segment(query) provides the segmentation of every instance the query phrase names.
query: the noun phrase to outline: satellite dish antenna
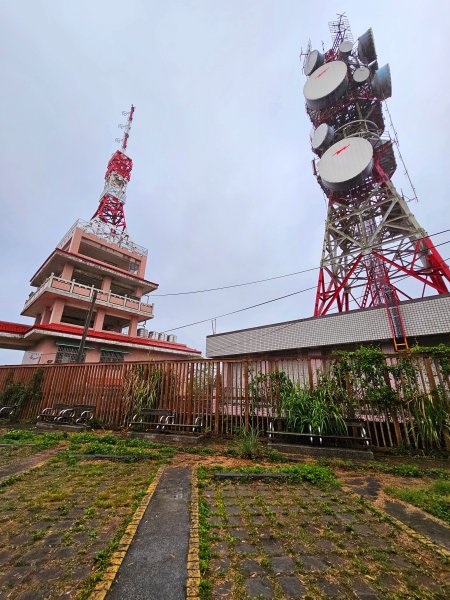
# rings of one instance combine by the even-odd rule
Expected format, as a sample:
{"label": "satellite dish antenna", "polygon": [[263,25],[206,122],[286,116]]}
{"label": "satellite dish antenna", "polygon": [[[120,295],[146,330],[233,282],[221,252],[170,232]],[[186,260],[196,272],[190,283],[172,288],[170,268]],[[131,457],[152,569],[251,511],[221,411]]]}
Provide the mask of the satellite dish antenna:
{"label": "satellite dish antenna", "polygon": [[349,40],[344,40],[339,46],[338,50],[339,56],[340,59],[346,61],[351,54],[353,47],[353,42]]}
{"label": "satellite dish antenna", "polygon": [[359,66],[353,73],[353,79],[356,85],[363,85],[369,80],[371,73],[369,68],[365,66]]}
{"label": "satellite dish antenna", "polygon": [[306,76],[308,76],[319,67],[324,63],[324,55],[317,50],[313,50],[309,52],[306,58],[304,66],[304,72]]}
{"label": "satellite dish antenna", "polygon": [[367,63],[374,61],[377,57],[372,29],[370,27],[363,35],[358,38],[358,56],[362,62]]}
{"label": "satellite dish antenna", "polygon": [[369,141],[361,137],[347,137],[332,145],[322,156],[318,165],[318,172],[325,187],[333,191],[346,191],[362,182],[364,178],[370,174],[373,168],[373,148]]}
{"label": "satellite dish antenna", "polygon": [[384,100],[388,98],[392,95],[392,86],[390,69],[389,64],[387,64],[377,70],[374,75],[372,81],[372,88],[375,93],[377,97]]}
{"label": "satellite dish antenna", "polygon": [[331,144],[335,131],[332,127],[325,123],[323,123],[314,130],[311,140],[311,144],[314,151],[320,151],[324,150]]}
{"label": "satellite dish antenna", "polygon": [[346,93],[348,86],[347,64],[342,61],[333,61],[324,64],[313,72],[308,78],[304,86],[303,91],[306,101],[308,107],[314,109],[321,109],[332,105],[338,99]]}

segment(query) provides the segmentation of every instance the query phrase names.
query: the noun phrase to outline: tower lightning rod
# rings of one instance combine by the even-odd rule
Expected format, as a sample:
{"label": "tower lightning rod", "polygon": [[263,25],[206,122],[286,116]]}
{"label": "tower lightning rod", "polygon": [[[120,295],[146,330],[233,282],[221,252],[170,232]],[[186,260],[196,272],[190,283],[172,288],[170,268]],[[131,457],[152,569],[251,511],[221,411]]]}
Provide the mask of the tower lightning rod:
{"label": "tower lightning rod", "polygon": [[128,119],[126,124],[127,125],[123,126],[124,130],[124,137],[122,143],[122,149],[125,153],[126,150],[130,131],[133,118],[133,114],[135,109],[134,105],[131,105],[131,109],[130,109],[129,113],[125,112],[121,113],[125,116],[129,115],[128,116]]}

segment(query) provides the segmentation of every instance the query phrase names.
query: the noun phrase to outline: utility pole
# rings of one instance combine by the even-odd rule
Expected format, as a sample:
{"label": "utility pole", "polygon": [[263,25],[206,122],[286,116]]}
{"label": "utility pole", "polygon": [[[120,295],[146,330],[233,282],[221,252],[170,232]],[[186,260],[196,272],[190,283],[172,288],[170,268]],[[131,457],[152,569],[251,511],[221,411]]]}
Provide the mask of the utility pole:
{"label": "utility pole", "polygon": [[91,302],[89,308],[84,327],[83,334],[81,339],[80,344],[75,361],[77,363],[85,362],[82,359],[87,335],[94,308],[97,297],[97,291],[94,288]]}

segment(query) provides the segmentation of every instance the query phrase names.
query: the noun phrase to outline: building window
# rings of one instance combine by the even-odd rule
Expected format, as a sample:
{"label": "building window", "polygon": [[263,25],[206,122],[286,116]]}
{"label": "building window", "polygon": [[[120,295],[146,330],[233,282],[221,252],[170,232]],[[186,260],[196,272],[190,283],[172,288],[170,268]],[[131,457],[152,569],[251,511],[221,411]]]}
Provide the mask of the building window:
{"label": "building window", "polygon": [[124,357],[125,353],[123,352],[111,350],[101,350],[101,353],[100,362],[124,362]]}
{"label": "building window", "polygon": [[[72,363],[76,362],[78,350],[78,346],[59,345],[55,360],[56,365],[57,364]],[[87,351],[83,351],[80,362],[85,362],[86,352]]]}

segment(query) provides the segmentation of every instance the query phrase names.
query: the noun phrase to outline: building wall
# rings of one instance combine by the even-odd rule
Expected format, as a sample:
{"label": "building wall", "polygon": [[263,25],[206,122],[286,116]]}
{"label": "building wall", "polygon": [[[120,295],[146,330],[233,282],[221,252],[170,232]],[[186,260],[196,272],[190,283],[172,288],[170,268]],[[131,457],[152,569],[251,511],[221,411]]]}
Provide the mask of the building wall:
{"label": "building wall", "polygon": [[[23,357],[22,364],[49,364],[55,362],[58,346],[54,338],[48,338],[40,341],[31,349],[25,352]],[[125,353],[124,358],[125,362],[135,361],[180,359],[187,358],[186,354],[174,352],[164,352],[149,347],[141,349],[124,349]],[[100,361],[101,353],[101,349],[122,351],[121,349],[113,346],[92,343],[88,340],[85,361],[87,363],[95,363]],[[78,340],[67,340],[67,344],[77,346]],[[56,338],[59,343],[64,344],[65,340],[62,338]]]}
{"label": "building wall", "polygon": [[[338,349],[343,346],[365,344],[372,342],[385,344],[392,338],[385,306],[381,307],[300,320],[208,336],[206,343],[206,354],[207,358],[278,352],[289,352],[301,350],[319,352],[328,347]],[[400,303],[400,309],[407,337],[411,341],[431,335],[444,342],[450,338],[450,294]]]}

